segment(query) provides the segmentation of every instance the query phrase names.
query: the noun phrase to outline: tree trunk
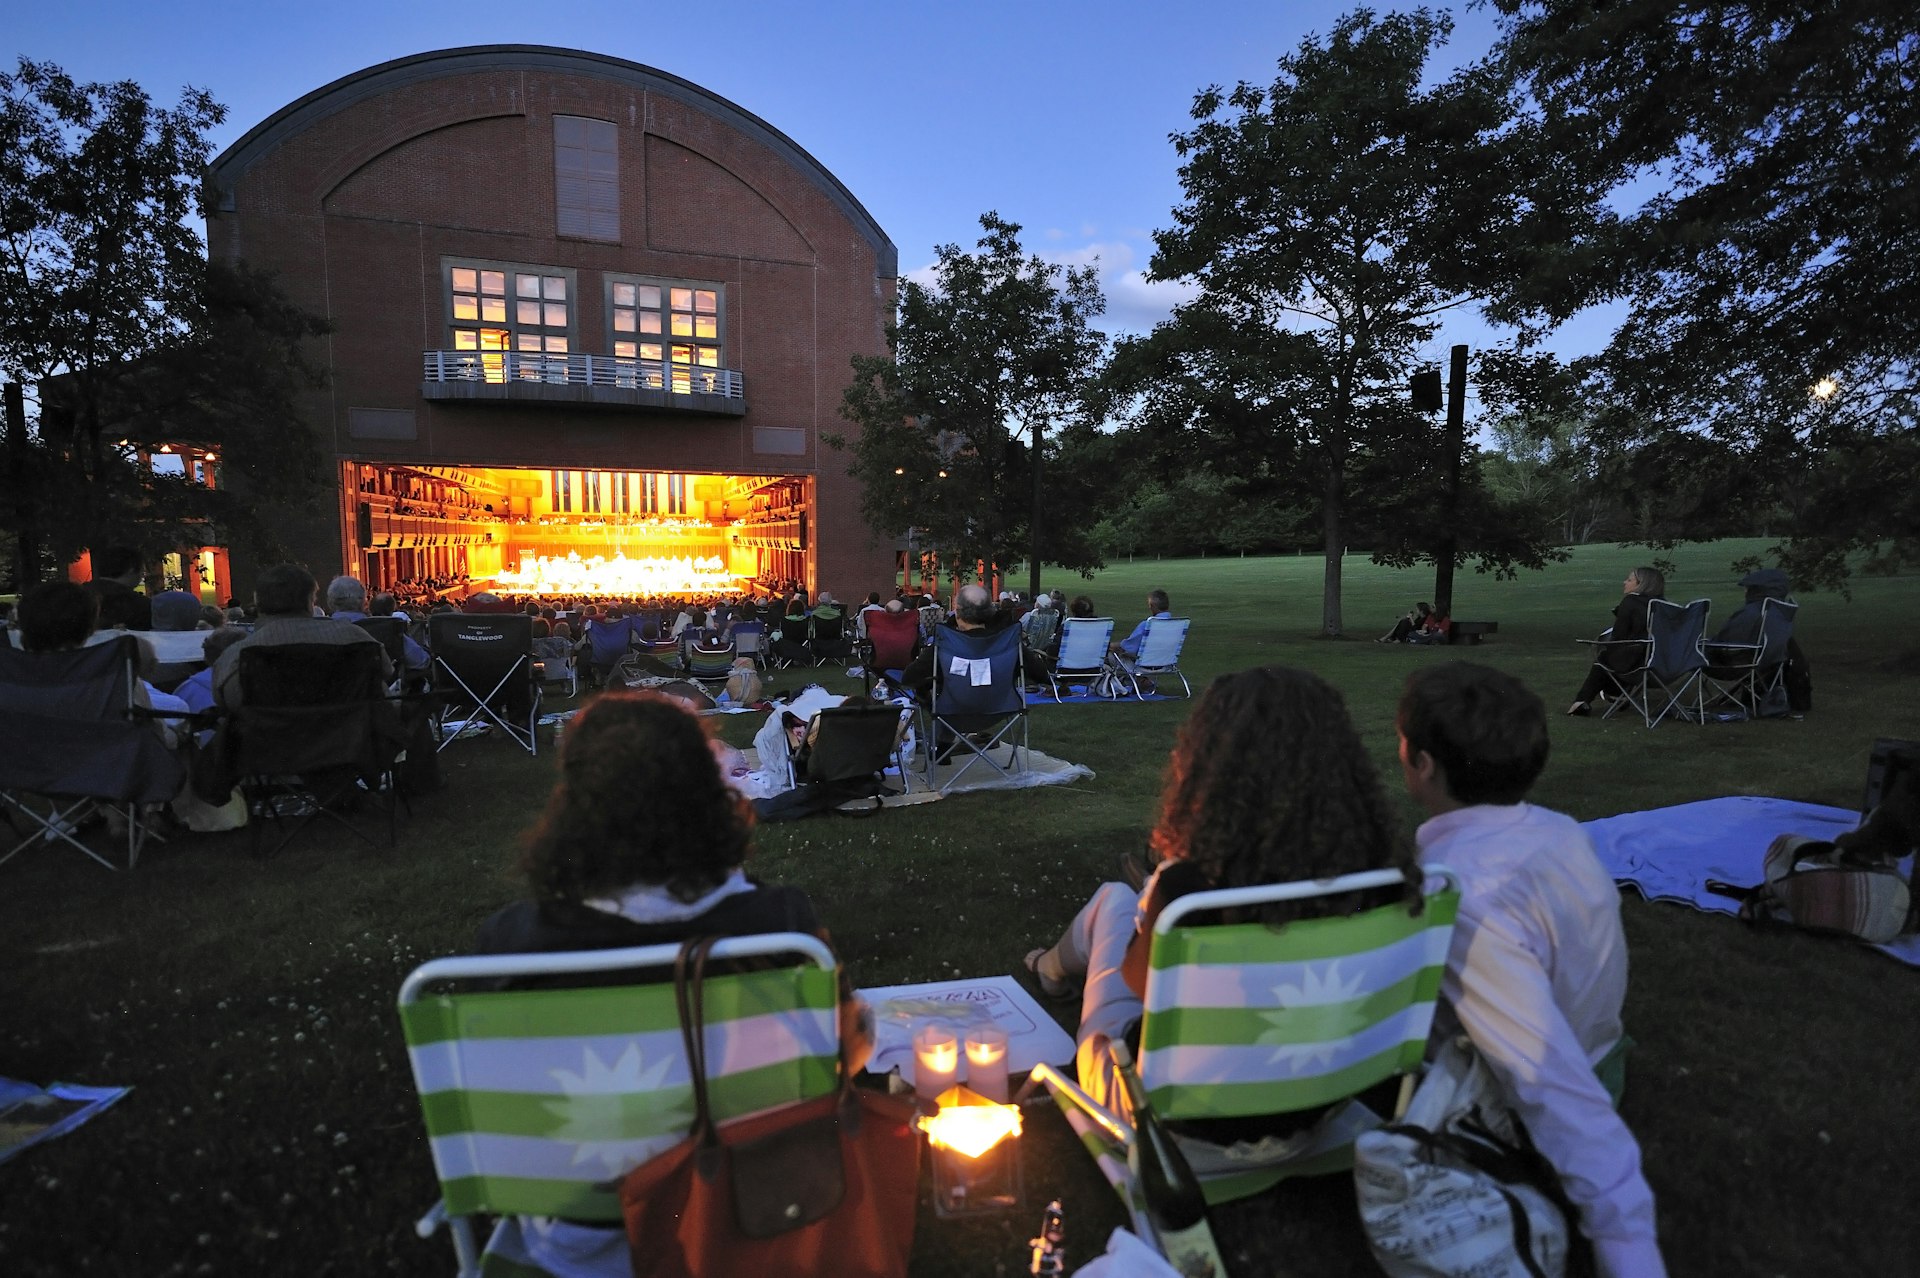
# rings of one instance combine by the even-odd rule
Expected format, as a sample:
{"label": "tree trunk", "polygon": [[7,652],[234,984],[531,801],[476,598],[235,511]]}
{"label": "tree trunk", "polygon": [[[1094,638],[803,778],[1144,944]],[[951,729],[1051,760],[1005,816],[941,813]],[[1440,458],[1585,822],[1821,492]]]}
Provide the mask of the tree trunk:
{"label": "tree trunk", "polygon": [[1323,522],[1325,562],[1323,593],[1323,634],[1328,637],[1339,637],[1343,630],[1342,603],[1343,506],[1344,484],[1343,464],[1336,455],[1327,461],[1323,487]]}

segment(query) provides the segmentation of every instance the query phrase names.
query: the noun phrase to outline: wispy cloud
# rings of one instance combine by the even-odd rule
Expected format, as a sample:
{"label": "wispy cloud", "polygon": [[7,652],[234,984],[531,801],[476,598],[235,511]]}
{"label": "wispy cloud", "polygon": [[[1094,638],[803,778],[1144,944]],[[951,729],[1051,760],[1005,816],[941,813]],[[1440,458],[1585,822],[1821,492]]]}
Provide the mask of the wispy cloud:
{"label": "wispy cloud", "polygon": [[[1054,228],[1042,232],[1047,244],[1033,249],[1044,261],[1066,267],[1094,267],[1107,307],[1095,325],[1113,335],[1142,335],[1169,317],[1176,306],[1194,297],[1198,288],[1187,282],[1148,281],[1143,266],[1150,237],[1143,231],[1138,237],[1093,239],[1091,222],[1082,227],[1084,242],[1076,247],[1053,247],[1066,241],[1066,233]],[[929,288],[938,283],[935,265],[931,262],[905,272],[902,278]]]}

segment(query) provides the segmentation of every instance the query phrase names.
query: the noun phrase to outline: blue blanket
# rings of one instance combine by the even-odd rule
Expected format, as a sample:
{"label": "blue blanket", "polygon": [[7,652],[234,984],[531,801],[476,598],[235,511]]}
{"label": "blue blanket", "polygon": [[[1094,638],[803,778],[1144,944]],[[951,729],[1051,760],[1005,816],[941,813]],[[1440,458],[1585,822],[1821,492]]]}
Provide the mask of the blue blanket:
{"label": "blue blanket", "polygon": [[[1715,879],[1743,886],[1758,885],[1764,878],[1762,865],[1767,846],[1781,833],[1794,833],[1828,841],[1857,826],[1861,815],[1856,811],[1769,798],[1725,797],[1585,822],[1602,863],[1616,881],[1634,886],[1648,899],[1679,902],[1704,911],[1736,914],[1739,902],[1706,892],[1706,880]],[[1908,965],[1920,967],[1920,936],[1909,935],[1890,945],[1872,947]],[[1901,866],[1911,882],[1911,858]]]}

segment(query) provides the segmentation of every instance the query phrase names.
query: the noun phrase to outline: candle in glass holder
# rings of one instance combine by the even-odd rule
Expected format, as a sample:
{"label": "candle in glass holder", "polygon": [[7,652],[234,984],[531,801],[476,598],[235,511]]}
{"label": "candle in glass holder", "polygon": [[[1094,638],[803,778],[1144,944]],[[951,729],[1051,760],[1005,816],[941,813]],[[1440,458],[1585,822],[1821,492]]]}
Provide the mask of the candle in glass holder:
{"label": "candle in glass holder", "polygon": [[974,1026],[966,1030],[965,1051],[968,1063],[968,1087],[995,1102],[1006,1103],[1009,1092],[1007,1051],[1008,1039],[1006,1032],[994,1026]]}
{"label": "candle in glass holder", "polygon": [[942,1092],[955,1085],[958,1073],[960,1048],[955,1032],[939,1024],[929,1024],[916,1033],[913,1040],[915,1053],[915,1090],[918,1098],[935,1103]]}

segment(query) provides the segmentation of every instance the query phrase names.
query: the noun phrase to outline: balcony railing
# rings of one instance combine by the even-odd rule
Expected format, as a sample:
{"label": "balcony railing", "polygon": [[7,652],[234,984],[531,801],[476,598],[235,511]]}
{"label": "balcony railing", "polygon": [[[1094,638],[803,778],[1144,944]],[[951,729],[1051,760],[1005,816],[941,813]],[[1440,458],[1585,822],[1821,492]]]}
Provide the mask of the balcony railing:
{"label": "balcony railing", "polygon": [[603,355],[495,351],[433,350],[424,352],[423,382],[432,384],[467,383],[507,387],[543,385],[610,388],[615,390],[650,391],[674,395],[712,396],[730,400],[744,400],[743,377],[738,371]]}

